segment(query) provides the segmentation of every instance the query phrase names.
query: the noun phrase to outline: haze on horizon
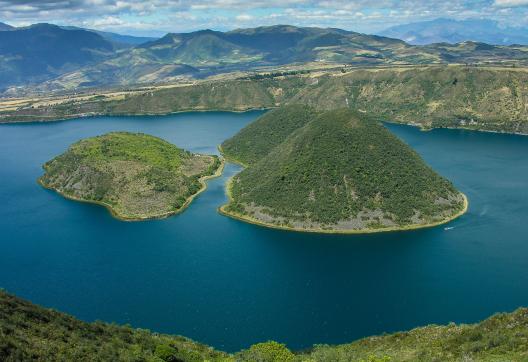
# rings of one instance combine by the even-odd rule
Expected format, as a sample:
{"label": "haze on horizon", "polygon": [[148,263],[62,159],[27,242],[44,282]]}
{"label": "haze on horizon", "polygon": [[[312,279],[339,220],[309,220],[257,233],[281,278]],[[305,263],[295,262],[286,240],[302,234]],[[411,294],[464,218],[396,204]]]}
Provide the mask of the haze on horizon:
{"label": "haze on horizon", "polygon": [[376,33],[391,26],[435,19],[440,17],[454,19],[487,19],[497,21],[501,27],[528,27],[528,0],[450,0],[442,2],[434,0],[384,0],[376,1],[358,0],[354,1],[340,0],[315,1],[311,0],[257,0],[253,1],[235,0],[154,0],[150,1],[138,0],[0,0],[0,21],[15,26],[23,26],[44,22],[62,25],[69,25],[141,36],[160,36],[168,32],[185,32],[203,29],[227,30],[268,25],[285,24],[300,26],[334,27],[367,33]]}

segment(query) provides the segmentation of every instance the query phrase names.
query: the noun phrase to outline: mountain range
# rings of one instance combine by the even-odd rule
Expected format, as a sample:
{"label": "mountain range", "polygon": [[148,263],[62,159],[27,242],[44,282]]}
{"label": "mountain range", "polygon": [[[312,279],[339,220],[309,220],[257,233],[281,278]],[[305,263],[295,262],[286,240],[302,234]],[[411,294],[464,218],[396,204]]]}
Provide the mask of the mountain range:
{"label": "mountain range", "polygon": [[415,45],[422,45],[445,42],[450,44],[468,41],[480,42],[497,45],[506,45],[519,44],[528,45],[528,29],[524,28],[501,27],[496,21],[484,19],[473,19],[459,20],[440,18],[433,20],[413,23],[391,27],[379,33],[380,35],[394,38],[398,38]]}
{"label": "mountain range", "polygon": [[283,25],[234,30],[226,32],[204,30],[188,33],[170,33],[159,39],[127,38],[116,34],[48,24],[38,24],[27,27],[0,31],[0,90],[29,85],[32,90],[41,91],[70,90],[85,87],[123,86],[169,82],[184,78],[202,78],[210,75],[235,71],[252,71],[266,67],[308,63],[369,66],[374,65],[428,64],[451,63],[526,63],[528,48],[520,46],[502,46],[471,42],[452,44],[443,43],[424,46],[411,45],[401,40],[381,36],[364,34],[332,28],[299,27]]}

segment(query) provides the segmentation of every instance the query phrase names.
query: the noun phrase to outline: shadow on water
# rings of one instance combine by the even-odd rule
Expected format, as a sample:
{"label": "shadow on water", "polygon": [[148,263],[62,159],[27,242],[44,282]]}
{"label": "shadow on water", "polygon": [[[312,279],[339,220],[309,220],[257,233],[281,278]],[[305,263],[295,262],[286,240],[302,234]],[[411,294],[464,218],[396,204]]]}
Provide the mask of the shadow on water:
{"label": "shadow on water", "polygon": [[310,346],[315,343],[342,343],[367,335],[406,329],[430,323],[469,322],[481,319],[495,312],[510,310],[528,303],[528,272],[525,266],[528,255],[525,221],[528,217],[528,163],[523,159],[528,152],[528,138],[504,135],[447,130],[423,132],[411,127],[387,125],[389,129],[419,152],[430,165],[448,178],[470,198],[469,213],[446,226],[409,232],[346,236],[294,233],[263,228],[239,222],[218,214],[215,209],[226,201],[224,186],[226,180],[240,169],[229,163],[222,177],[209,181],[208,187],[183,214],[169,219],[135,223],[119,222],[101,207],[66,200],[53,192],[41,188],[34,182],[41,173],[41,164],[65,150],[69,144],[81,138],[118,130],[138,131],[155,135],[195,152],[216,152],[216,146],[258,116],[259,111],[240,114],[211,112],[154,117],[100,117],[47,124],[0,125],[0,221],[0,287],[38,303],[71,313],[85,320],[103,319],[168,333],[181,334],[225,350],[234,351],[256,342],[272,339],[281,341],[296,349]]}

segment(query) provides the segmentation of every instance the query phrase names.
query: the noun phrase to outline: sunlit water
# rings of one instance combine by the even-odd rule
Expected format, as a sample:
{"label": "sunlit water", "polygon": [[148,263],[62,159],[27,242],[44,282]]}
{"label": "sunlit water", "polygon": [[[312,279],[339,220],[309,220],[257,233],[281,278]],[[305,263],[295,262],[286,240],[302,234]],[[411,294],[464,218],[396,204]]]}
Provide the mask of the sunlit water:
{"label": "sunlit water", "polygon": [[272,339],[286,343],[293,349],[305,348],[315,343],[343,343],[368,335],[406,329],[430,323],[473,322],[499,311],[509,311],[528,303],[528,137],[445,130],[423,133],[412,127],[388,125],[391,130],[418,151],[431,166],[454,182],[470,198],[470,212],[448,225],[427,230],[360,236],[318,235],[277,231],[242,223],[219,215],[215,210],[225,202],[224,186],[226,179],[239,170],[238,166],[228,165],[222,177],[209,182],[208,190],[199,196],[183,214],[163,220],[134,223],[115,221],[103,207],[66,200],[56,193],[41,188],[35,181],[42,172],[41,164],[63,151],[75,140],[115,130],[139,131],[159,136],[193,152],[216,153],[216,146],[258,116],[259,112],[238,114],[213,112],[181,114],[162,117],[101,117],[45,124],[0,125],[0,287],[36,303],[70,313],[84,320],[113,321],[162,332],[184,335],[224,350],[235,351],[256,342]]}

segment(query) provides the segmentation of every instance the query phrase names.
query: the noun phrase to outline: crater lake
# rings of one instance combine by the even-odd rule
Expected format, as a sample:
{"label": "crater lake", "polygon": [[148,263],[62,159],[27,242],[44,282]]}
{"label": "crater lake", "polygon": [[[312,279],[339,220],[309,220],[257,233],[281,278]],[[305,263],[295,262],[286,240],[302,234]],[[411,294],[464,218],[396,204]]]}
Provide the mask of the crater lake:
{"label": "crater lake", "polygon": [[475,322],[500,311],[510,311],[520,306],[528,306],[528,160],[528,137],[445,129],[422,132],[414,127],[386,124],[388,128],[412,147],[438,172],[452,181],[469,199],[469,212],[447,225],[415,231],[361,235],[321,235],[272,230],[240,222],[220,215],[216,209],[226,202],[225,185],[228,178],[240,170],[239,166],[227,164],[222,177],[208,181],[208,189],[197,197],[184,213],[167,219],[131,223],[117,220],[100,206],[72,201],[39,186],[36,181],[43,172],[41,164],[65,151],[70,144],[80,139],[115,131],[142,132],[160,137],[182,148],[201,153],[218,153],[216,146],[263,113],[200,112],[151,117],[96,117],[49,123],[0,124],[0,287],[32,302],[63,311],[87,321],[100,320],[122,323],[159,332],[183,335],[226,351],[236,351],[257,342],[277,340],[296,350],[320,343],[344,343],[369,335],[408,329],[432,323]]}

